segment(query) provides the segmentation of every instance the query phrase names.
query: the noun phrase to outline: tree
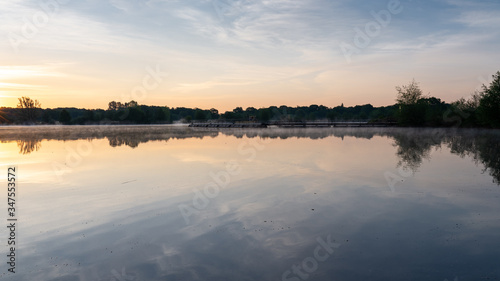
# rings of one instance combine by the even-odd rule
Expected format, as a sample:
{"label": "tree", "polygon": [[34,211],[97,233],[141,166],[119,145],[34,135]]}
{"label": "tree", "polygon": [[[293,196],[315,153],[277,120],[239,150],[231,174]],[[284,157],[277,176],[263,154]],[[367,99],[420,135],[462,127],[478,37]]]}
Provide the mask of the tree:
{"label": "tree", "polygon": [[204,121],[206,118],[206,114],[200,109],[196,109],[194,117],[194,120],[199,121]]}
{"label": "tree", "polygon": [[161,122],[166,121],[167,117],[166,113],[165,113],[164,109],[160,108],[156,108],[155,111],[155,117],[154,119],[159,122]]}
{"label": "tree", "polygon": [[10,121],[4,117],[1,111],[0,113],[0,123],[7,123]]}
{"label": "tree", "polygon": [[245,118],[245,113],[243,109],[241,108],[243,107],[237,107],[232,111],[234,114],[234,119],[239,120],[244,120],[248,118]]}
{"label": "tree", "polygon": [[480,102],[484,95],[484,93],[479,91],[475,91],[470,97],[469,99],[461,98],[451,104],[457,109],[461,111],[470,113],[478,109],[480,105]]}
{"label": "tree", "polygon": [[[474,127],[480,125],[479,116],[479,112],[480,102],[484,95],[481,91],[476,91],[467,99],[463,98],[463,97],[456,101],[451,104],[451,113],[458,115],[459,125],[465,127]],[[458,119],[452,119],[454,118],[446,117],[448,118],[456,121]]]}
{"label": "tree", "polygon": [[305,113],[303,109],[298,109],[295,113],[294,117],[294,121],[304,121],[305,115]]}
{"label": "tree", "polygon": [[329,110],[327,114],[327,117],[329,121],[334,121],[336,116],[335,117],[335,112],[333,110]]}
{"label": "tree", "polygon": [[263,122],[268,122],[270,120],[271,116],[271,111],[270,109],[262,108],[258,110],[258,119]]}
{"label": "tree", "polygon": [[316,113],[314,112],[310,112],[307,117],[307,120],[313,121],[317,119]]}
{"label": "tree", "polygon": [[108,106],[108,110],[117,110],[118,108],[117,102],[113,101],[109,102]]}
{"label": "tree", "polygon": [[398,117],[398,121],[401,125],[410,126],[423,126],[425,123],[425,118],[427,105],[426,101],[425,101],[418,83],[413,79],[408,85],[396,86],[397,94],[396,102],[399,106]]}
{"label": "tree", "polygon": [[125,117],[122,119],[128,121],[138,124],[144,123],[146,119],[146,116],[144,112],[141,107],[133,106],[132,107],[128,107],[126,108],[123,116]]}
{"label": "tree", "polygon": [[42,122],[50,124],[51,123],[53,123],[53,119],[52,121],[49,110],[45,110],[42,115]]}
{"label": "tree", "polygon": [[137,107],[139,106],[137,102],[133,100],[132,100],[129,102],[125,103],[124,107]]}
{"label": "tree", "polygon": [[210,111],[210,115],[211,117],[209,118],[214,119],[218,119],[219,117],[219,113],[217,109],[213,108],[212,108],[208,111]]}
{"label": "tree", "polygon": [[482,123],[488,126],[497,128],[500,127],[500,71],[493,75],[493,80],[489,86],[483,85],[483,95],[480,101],[479,111],[480,119]]}
{"label": "tree", "polygon": [[397,100],[396,98],[397,103],[401,105],[405,105],[416,104],[419,99],[423,98],[422,90],[420,89],[419,85],[420,84],[414,80],[416,79],[414,79],[407,85],[399,86],[395,86],[398,93],[397,96]]}
{"label": "tree", "polygon": [[22,121],[27,122],[34,122],[37,118],[40,112],[41,107],[41,103],[37,100],[34,100],[28,97],[21,97],[23,98],[18,98],[19,102],[17,106],[20,110],[20,113]]}
{"label": "tree", "polygon": [[60,112],[59,121],[60,122],[64,124],[68,124],[70,123],[72,118],[71,117],[69,113],[66,109],[64,109]]}

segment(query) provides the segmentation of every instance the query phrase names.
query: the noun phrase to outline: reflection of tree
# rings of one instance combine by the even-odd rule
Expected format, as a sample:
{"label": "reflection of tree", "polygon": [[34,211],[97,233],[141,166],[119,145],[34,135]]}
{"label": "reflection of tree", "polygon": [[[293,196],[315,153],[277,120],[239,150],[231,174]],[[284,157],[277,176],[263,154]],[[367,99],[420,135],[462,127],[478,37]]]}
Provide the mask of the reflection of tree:
{"label": "reflection of tree", "polygon": [[448,144],[452,153],[458,154],[462,157],[469,156],[473,158],[477,163],[481,163],[485,168],[485,170],[489,170],[491,177],[492,175],[494,183],[500,184],[500,136],[497,134],[485,134],[481,135],[475,136],[465,135],[456,135],[451,138]]}
{"label": "reflection of tree", "polygon": [[118,147],[116,146],[126,145],[133,148],[136,148],[139,144],[141,142],[139,138],[135,138],[131,136],[127,137],[117,136],[113,136],[111,137],[107,137],[109,141],[109,145],[112,147]]}
{"label": "reflection of tree", "polygon": [[199,138],[210,137],[216,137],[219,133],[218,131],[198,130],[192,128],[171,126],[124,126],[102,125],[85,127],[75,126],[34,126],[27,129],[24,127],[0,127],[0,142],[18,142],[21,154],[26,154],[39,149],[41,146],[34,143],[32,146],[28,143],[32,141],[51,140],[61,140],[65,141],[72,140],[80,140],[85,139],[89,141],[108,138],[110,146],[114,147],[118,146],[125,145],[135,148],[141,143],[145,143],[151,141],[167,141],[171,139]]}
{"label": "reflection of tree", "polygon": [[470,156],[478,163],[482,164],[490,173],[496,183],[500,185],[500,132],[494,131],[439,129],[378,128],[310,128],[264,129],[227,129],[221,130],[210,128],[193,128],[169,126],[90,126],[86,127],[70,126],[49,126],[39,127],[35,126],[28,129],[20,127],[0,127],[0,142],[16,141],[18,145],[20,154],[27,154],[40,149],[42,140],[91,140],[107,138],[111,147],[125,145],[135,148],[140,144],[152,141],[167,141],[171,139],[178,139],[216,137],[221,133],[225,135],[240,138],[263,138],[278,139],[297,138],[320,139],[331,137],[343,139],[347,137],[369,139],[377,136],[393,139],[397,149],[398,167],[416,172],[424,159],[429,159],[432,150],[439,147],[443,144],[449,147],[452,153],[460,155],[461,157]]}
{"label": "reflection of tree", "polygon": [[41,140],[37,139],[30,139],[26,140],[19,140],[17,141],[17,145],[19,148],[19,153],[25,155],[25,154],[29,154],[34,151],[38,151],[41,147]]}
{"label": "reflection of tree", "polygon": [[298,138],[319,139],[330,137],[337,137],[341,138],[348,137],[370,139],[377,135],[382,136],[387,135],[389,129],[373,128],[363,128],[342,127],[338,128],[289,128],[267,129],[255,129],[251,128],[247,129],[233,129],[231,128],[222,130],[221,133],[225,135],[232,136],[239,138],[247,137],[250,138],[258,137],[276,139]]}
{"label": "reflection of tree", "polygon": [[478,154],[480,160],[485,167],[489,169],[491,175],[495,183],[500,184],[500,144],[499,139],[492,139],[490,138],[486,139],[478,139],[478,146],[477,144],[478,149],[476,153]]}
{"label": "reflection of tree", "polygon": [[420,130],[415,132],[410,131],[397,133],[389,136],[394,138],[397,149],[396,153],[399,159],[398,166],[414,172],[419,168],[424,159],[430,159],[430,153],[433,148],[438,148],[443,144],[447,145],[450,149],[451,153],[459,155],[461,157],[467,156],[473,158],[476,163],[483,165],[485,170],[489,170],[494,182],[500,185],[500,134],[494,131],[440,130]]}
{"label": "reflection of tree", "polygon": [[393,135],[397,149],[396,153],[399,159],[397,166],[409,171],[416,172],[424,159],[430,159],[430,153],[434,147],[438,148],[441,144],[442,138],[438,137],[434,134],[429,135],[418,131],[417,132],[403,133]]}

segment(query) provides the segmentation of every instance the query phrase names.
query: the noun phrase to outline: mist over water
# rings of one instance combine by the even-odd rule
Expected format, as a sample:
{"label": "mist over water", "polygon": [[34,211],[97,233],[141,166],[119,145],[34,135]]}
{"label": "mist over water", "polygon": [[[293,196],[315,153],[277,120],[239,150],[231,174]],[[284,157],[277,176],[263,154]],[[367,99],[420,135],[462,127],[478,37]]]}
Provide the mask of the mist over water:
{"label": "mist over water", "polygon": [[[8,280],[396,280],[474,280],[499,278],[500,232],[500,134],[493,130],[416,129],[386,128],[206,129],[166,126],[42,126],[38,127],[0,127],[0,150],[3,166],[16,165],[19,169],[19,237],[17,274],[1,276]],[[6,264],[1,264],[2,273],[7,271]]]}

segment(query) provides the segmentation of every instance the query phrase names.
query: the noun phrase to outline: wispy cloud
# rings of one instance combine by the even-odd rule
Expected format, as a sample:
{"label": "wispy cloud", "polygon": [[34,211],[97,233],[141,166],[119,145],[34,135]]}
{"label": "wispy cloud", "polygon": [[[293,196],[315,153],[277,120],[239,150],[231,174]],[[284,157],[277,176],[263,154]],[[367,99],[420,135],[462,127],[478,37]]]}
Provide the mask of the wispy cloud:
{"label": "wispy cloud", "polygon": [[4,80],[13,80],[26,78],[39,77],[65,77],[67,74],[55,71],[58,66],[57,64],[48,64],[46,65],[27,65],[5,66],[0,66],[0,77]]}
{"label": "wispy cloud", "polygon": [[[404,11],[392,17],[391,21],[369,45],[361,50],[352,64],[347,64],[339,46],[341,42],[352,42],[357,29],[364,30],[367,23],[375,20],[371,12],[386,9],[388,1],[272,0],[149,0],[145,1],[123,0],[97,0],[71,1],[59,7],[46,24],[15,53],[8,39],[11,33],[21,34],[27,20],[31,21],[34,14],[42,10],[38,0],[15,0],[3,2],[0,10],[0,32],[5,40],[0,40],[0,81],[6,91],[32,88],[48,97],[68,95],[67,105],[72,105],[71,99],[80,94],[91,95],[103,105],[142,81],[145,66],[161,64],[162,70],[170,72],[169,80],[147,97],[156,100],[166,100],[170,98],[200,100],[223,96],[237,104],[239,99],[250,100],[257,96],[276,100],[305,103],[314,97],[330,103],[337,97],[347,104],[358,102],[352,98],[372,93],[366,101],[376,104],[393,101],[392,93],[388,93],[405,75],[407,79],[433,76],[432,81],[451,81],[453,75],[470,84],[477,84],[477,72],[488,73],[498,68],[494,63],[500,60],[497,50],[500,45],[499,17],[500,3],[495,1],[447,0],[425,1],[401,1]],[[451,87],[445,95],[461,97],[463,93],[454,93],[458,87]],[[364,83],[355,82],[362,76]],[[44,103],[58,103],[61,99]],[[443,84],[439,89],[445,89],[448,85]]]}
{"label": "wispy cloud", "polygon": [[468,26],[474,27],[478,27],[490,29],[496,29],[500,24],[500,18],[497,11],[465,11],[457,20],[457,22],[462,23]]}
{"label": "wispy cloud", "polygon": [[34,90],[39,89],[44,87],[45,86],[37,85],[20,84],[16,83],[6,83],[0,82],[0,90],[10,90],[8,91],[16,90],[20,90],[20,89],[24,90],[29,89]]}

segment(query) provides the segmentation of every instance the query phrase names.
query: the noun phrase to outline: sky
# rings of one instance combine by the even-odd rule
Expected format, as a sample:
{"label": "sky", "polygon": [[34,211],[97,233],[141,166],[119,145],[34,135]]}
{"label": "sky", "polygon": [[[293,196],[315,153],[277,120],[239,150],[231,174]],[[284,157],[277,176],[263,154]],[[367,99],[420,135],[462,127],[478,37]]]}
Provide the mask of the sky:
{"label": "sky", "polygon": [[41,102],[43,108],[67,107],[107,109],[109,101],[127,102],[135,99],[139,104],[181,107],[215,108],[221,111],[242,107],[290,106],[320,104],[331,107],[343,104],[349,106],[368,104],[383,106],[395,104],[396,86],[407,84],[413,79],[419,82],[423,92],[449,102],[469,96],[483,84],[487,84],[493,74],[500,70],[500,2],[496,0],[471,1],[461,0],[197,0],[0,0],[0,32],[4,40],[0,40],[0,106],[15,107],[20,96],[28,96]]}

